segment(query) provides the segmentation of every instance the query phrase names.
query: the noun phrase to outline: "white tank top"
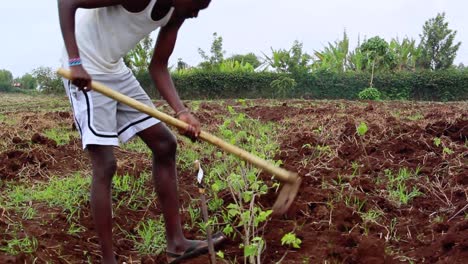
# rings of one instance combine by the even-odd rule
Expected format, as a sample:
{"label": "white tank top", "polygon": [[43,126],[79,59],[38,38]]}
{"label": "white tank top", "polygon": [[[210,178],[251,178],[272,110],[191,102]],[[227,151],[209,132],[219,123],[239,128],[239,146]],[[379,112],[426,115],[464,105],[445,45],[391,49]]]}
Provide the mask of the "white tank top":
{"label": "white tank top", "polygon": [[[174,8],[172,7],[166,15],[158,21],[154,21],[151,17],[152,10],[157,0],[151,0],[147,7],[143,11],[136,13],[128,12],[122,5],[92,9],[87,9],[77,24],[75,32],[81,60],[85,69],[91,74],[115,74],[122,73],[128,70],[123,61],[123,57],[142,39],[156,29],[165,26],[171,17]],[[65,49],[62,61],[63,66],[68,68],[68,55]]]}

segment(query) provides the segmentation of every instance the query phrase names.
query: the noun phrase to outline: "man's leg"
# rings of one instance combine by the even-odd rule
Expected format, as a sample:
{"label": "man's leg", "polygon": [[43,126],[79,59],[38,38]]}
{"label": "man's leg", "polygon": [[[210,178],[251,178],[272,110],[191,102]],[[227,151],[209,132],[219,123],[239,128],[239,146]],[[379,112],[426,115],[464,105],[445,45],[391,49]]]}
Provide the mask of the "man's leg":
{"label": "man's leg", "polygon": [[112,231],[112,205],[111,188],[112,178],[116,170],[116,161],[113,150],[113,146],[89,145],[88,144],[87,149],[91,159],[93,171],[93,176],[91,188],[91,208],[94,222],[101,246],[102,252],[102,262],[106,264],[113,263],[111,264],[117,263],[113,252]]}
{"label": "man's leg", "polygon": [[179,197],[177,187],[176,156],[177,141],[175,137],[172,133],[163,123],[160,123],[137,133],[153,152],[153,166],[152,171],[153,179],[158,198],[161,205],[165,222],[168,248],[167,251],[172,252],[178,252],[183,251],[191,245],[190,241],[186,240],[184,236],[181,223],[181,219],[179,211]]}

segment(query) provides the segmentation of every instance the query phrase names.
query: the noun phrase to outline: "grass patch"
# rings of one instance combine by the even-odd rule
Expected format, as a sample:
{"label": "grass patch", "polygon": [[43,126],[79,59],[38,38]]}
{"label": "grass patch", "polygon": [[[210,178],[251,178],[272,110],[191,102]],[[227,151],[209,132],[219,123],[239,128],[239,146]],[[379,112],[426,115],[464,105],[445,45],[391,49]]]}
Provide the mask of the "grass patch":
{"label": "grass patch", "polygon": [[66,178],[60,178],[56,177],[50,178],[49,182],[40,183],[31,187],[27,186],[17,185],[6,191],[6,197],[8,197],[5,202],[7,208],[23,211],[23,214],[30,215],[32,213],[26,213],[28,204],[33,201],[42,202],[46,203],[49,207],[61,207],[67,215],[67,220],[73,219],[74,215],[80,212],[81,205],[87,201],[89,194],[90,179],[82,176],[78,173],[76,173]]}
{"label": "grass patch", "polygon": [[132,210],[138,210],[147,207],[156,197],[154,192],[145,187],[146,182],[150,180],[150,174],[146,173],[142,173],[139,177],[134,177],[127,174],[120,176],[114,176],[113,181],[113,200],[117,202],[116,207],[125,206]]}
{"label": "grass patch", "polygon": [[407,118],[412,121],[415,121],[424,119],[424,116],[420,113],[416,113],[416,114],[408,116]]}
{"label": "grass patch", "polygon": [[38,246],[38,242],[36,238],[26,236],[28,237],[22,238],[15,237],[9,240],[3,242],[7,244],[3,246],[0,246],[0,251],[4,251],[6,253],[10,255],[17,255],[22,253],[31,254],[35,252],[37,250]]}
{"label": "grass patch", "polygon": [[418,175],[419,171],[418,169],[413,172],[406,168],[402,168],[396,173],[390,170],[385,170],[385,174],[388,180],[388,184],[387,188],[389,196],[389,199],[399,205],[406,205],[414,198],[423,195],[415,185],[411,190],[407,185],[410,179],[414,178]]}
{"label": "grass patch", "polygon": [[122,149],[129,151],[141,153],[145,153],[149,155],[151,155],[151,151],[141,138],[137,137],[136,137],[124,144],[122,144]]}
{"label": "grass patch", "polygon": [[59,128],[48,129],[44,131],[44,135],[48,138],[55,141],[58,145],[65,145],[69,143],[71,139],[79,137],[79,135],[77,131],[72,131],[68,129],[63,127],[59,127]]}
{"label": "grass patch", "polygon": [[165,228],[164,223],[161,217],[156,220],[150,219],[140,223],[135,229],[137,235],[129,236],[134,242],[135,248],[140,254],[147,255],[159,255],[164,251],[166,247]]}

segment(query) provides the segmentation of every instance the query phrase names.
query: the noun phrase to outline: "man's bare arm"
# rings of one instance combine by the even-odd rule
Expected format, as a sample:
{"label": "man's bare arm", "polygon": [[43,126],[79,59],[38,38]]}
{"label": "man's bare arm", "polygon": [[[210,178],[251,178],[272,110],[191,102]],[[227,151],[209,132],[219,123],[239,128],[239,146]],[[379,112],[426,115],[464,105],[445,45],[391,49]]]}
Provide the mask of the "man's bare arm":
{"label": "man's bare arm", "polygon": [[[76,40],[75,29],[75,17],[77,9],[82,8],[96,8],[124,4],[129,0],[58,0],[58,7],[61,30],[65,45],[69,58],[79,58],[80,56]],[[91,78],[82,65],[79,65],[71,67],[72,77],[72,83],[81,89],[90,90]]]}
{"label": "man's bare arm", "polygon": [[149,67],[150,74],[162,96],[176,112],[183,110],[184,106],[180,100],[174,85],[168,69],[168,61],[174,49],[177,38],[178,30],[185,20],[176,18],[160,30],[156,43],[154,54]]}
{"label": "man's bare arm", "polygon": [[79,57],[79,53],[76,41],[75,32],[75,20],[76,10],[79,8],[96,8],[124,4],[127,0],[58,0],[58,7],[60,24],[62,33],[66,48],[70,58],[74,58]]}
{"label": "man's bare arm", "polygon": [[149,68],[150,74],[156,85],[161,95],[178,114],[177,117],[189,125],[187,131],[182,132],[193,140],[198,137],[201,131],[200,123],[196,118],[192,116],[190,112],[185,109],[185,107],[181,101],[174,85],[168,69],[168,61],[174,49],[177,38],[178,31],[185,19],[173,15],[173,17],[168,25],[162,28],[161,29],[157,40],[154,54]]}

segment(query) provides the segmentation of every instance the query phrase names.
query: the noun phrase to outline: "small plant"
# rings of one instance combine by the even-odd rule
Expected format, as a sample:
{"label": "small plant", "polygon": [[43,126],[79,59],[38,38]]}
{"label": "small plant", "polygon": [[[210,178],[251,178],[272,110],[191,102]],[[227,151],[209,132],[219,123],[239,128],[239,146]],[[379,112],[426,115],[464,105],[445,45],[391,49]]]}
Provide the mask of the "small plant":
{"label": "small plant", "polygon": [[359,126],[357,128],[357,132],[360,137],[366,136],[365,135],[368,131],[368,127],[366,123],[364,122],[360,122]]}
{"label": "small plant", "polygon": [[276,90],[276,94],[282,98],[285,98],[294,88],[297,84],[295,80],[291,78],[287,77],[280,77],[280,78],[271,82],[270,86],[274,89]]}
{"label": "small plant", "polygon": [[72,235],[76,235],[84,231],[85,231],[85,227],[82,226],[78,224],[76,224],[72,222],[67,232],[68,234]]}
{"label": "small plant", "polygon": [[356,130],[357,130],[357,134],[359,135],[359,139],[364,153],[365,153],[366,159],[366,164],[369,169],[371,168],[371,167],[368,154],[367,155],[367,151],[364,145],[363,137],[367,134],[368,130],[368,127],[366,123],[364,122],[360,122],[360,123]]}
{"label": "small plant", "polygon": [[166,246],[165,231],[164,224],[161,217],[157,220],[149,219],[145,222],[141,222],[136,228],[137,236],[133,236],[132,238],[135,244],[135,248],[137,249],[140,254],[146,254],[157,255],[163,252]]}
{"label": "small plant", "polygon": [[281,242],[282,245],[286,245],[293,248],[300,248],[301,243],[302,243],[301,239],[297,238],[295,234],[291,232],[286,234],[282,237]]}
{"label": "small plant", "polygon": [[376,210],[373,209],[369,210],[365,213],[361,215],[361,216],[364,221],[373,222],[378,222],[378,221],[382,215],[383,217],[384,213],[380,210]]}
{"label": "small plant", "polygon": [[127,174],[120,176],[115,176],[113,179],[113,198],[116,202],[117,200],[116,209],[123,205],[127,206],[130,210],[137,210],[143,208],[153,201],[155,197],[154,193],[149,191],[145,189],[145,183],[149,180],[150,176],[148,173],[143,173],[138,177],[134,177]]}
{"label": "small plant", "polygon": [[26,220],[30,220],[34,218],[37,214],[37,211],[32,207],[27,207],[24,211],[22,217],[22,219]]}
{"label": "small plant", "polygon": [[390,170],[385,170],[385,173],[389,181],[388,188],[389,194],[389,198],[399,204],[407,205],[412,199],[421,195],[423,195],[415,185],[410,192],[407,186],[407,181],[412,178],[420,172],[417,169],[413,174],[406,168],[401,168],[396,175]]}
{"label": "small plant", "polygon": [[16,237],[10,240],[6,240],[6,245],[2,246],[0,246],[0,251],[3,251],[10,255],[17,255],[23,253],[29,254],[33,253],[37,250],[38,244],[38,242],[36,238],[26,236],[28,237],[22,238],[18,238]]}
{"label": "small plant", "polygon": [[362,90],[358,95],[359,99],[364,100],[374,100],[376,101],[381,100],[381,95],[380,91],[375,88],[370,87]]}
{"label": "small plant", "polygon": [[433,140],[435,146],[438,147],[440,146],[442,142],[440,138],[439,137],[435,137]]}

